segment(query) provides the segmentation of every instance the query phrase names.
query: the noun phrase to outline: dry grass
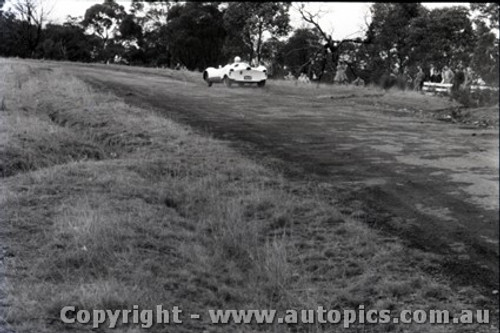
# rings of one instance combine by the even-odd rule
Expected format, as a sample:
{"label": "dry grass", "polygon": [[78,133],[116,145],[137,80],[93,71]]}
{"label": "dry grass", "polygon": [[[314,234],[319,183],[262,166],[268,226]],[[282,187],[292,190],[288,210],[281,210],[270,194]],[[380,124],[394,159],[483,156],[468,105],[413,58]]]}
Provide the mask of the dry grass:
{"label": "dry grass", "polygon": [[[361,304],[374,309],[456,309],[477,307],[473,300],[482,297],[474,288],[458,290],[439,274],[440,257],[404,247],[398,239],[388,239],[356,220],[346,217],[318,195],[317,184],[294,183],[240,155],[223,142],[199,135],[150,111],[128,106],[116,97],[95,92],[79,81],[61,72],[40,72],[35,65],[2,60],[0,66],[4,74],[0,94],[5,97],[6,110],[2,111],[1,143],[3,151],[15,151],[17,159],[27,167],[17,168],[4,159],[4,177],[1,188],[2,230],[8,249],[6,260],[10,310],[5,318],[19,332],[69,332],[77,329],[59,322],[59,311],[65,305],[75,305],[83,309],[154,308],[158,303],[166,307],[179,306],[187,312],[205,311],[212,308],[255,309],[315,309],[319,304],[329,309],[354,308]],[[245,332],[256,331],[289,332],[329,332],[332,328],[313,325],[293,326],[210,326],[206,317],[200,321],[188,321],[175,328],[175,332]],[[353,332],[492,332],[489,326],[451,327],[420,325],[363,325],[349,330]],[[100,154],[94,155],[80,153],[67,157],[66,145],[73,152],[84,146]],[[135,332],[136,327],[125,325],[109,332]],[[151,332],[164,332],[165,326],[152,327]],[[91,332],[91,326],[78,326],[79,331]]]}
{"label": "dry grass", "polygon": [[[49,106],[45,105],[46,101],[52,98],[57,101],[57,89],[65,87],[52,84],[42,88],[48,81],[45,75],[33,72],[30,66],[18,66],[15,74],[12,65],[3,64],[3,76],[0,89],[0,94],[4,103],[4,111],[0,113],[0,118],[3,124],[0,133],[1,140],[0,145],[0,174],[4,177],[27,171],[87,158],[92,159],[103,159],[106,154],[104,150],[90,140],[83,138],[69,128],[58,126],[49,118]],[[73,96],[80,92],[74,91]],[[10,67],[10,71],[4,70]],[[61,91],[62,95],[67,92]]]}

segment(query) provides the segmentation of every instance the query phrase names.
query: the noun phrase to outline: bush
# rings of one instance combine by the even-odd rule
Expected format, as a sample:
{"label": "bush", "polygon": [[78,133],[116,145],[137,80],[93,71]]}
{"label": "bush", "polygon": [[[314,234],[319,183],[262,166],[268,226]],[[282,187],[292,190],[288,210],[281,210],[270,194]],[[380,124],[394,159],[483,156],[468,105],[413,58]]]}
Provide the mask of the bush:
{"label": "bush", "polygon": [[488,89],[472,91],[473,90],[459,88],[451,91],[451,98],[455,100],[461,104],[466,107],[477,107],[497,105],[499,102],[499,96],[498,91]]}
{"label": "bush", "polygon": [[378,81],[378,85],[382,88],[386,90],[393,88],[394,86],[401,90],[411,89],[412,88],[411,81],[408,81],[407,77],[406,77],[402,74],[396,76],[385,73],[380,77]]}
{"label": "bush", "polygon": [[396,77],[392,75],[385,73],[379,78],[378,85],[382,88],[386,90],[390,89],[391,88],[395,85],[396,81]]}

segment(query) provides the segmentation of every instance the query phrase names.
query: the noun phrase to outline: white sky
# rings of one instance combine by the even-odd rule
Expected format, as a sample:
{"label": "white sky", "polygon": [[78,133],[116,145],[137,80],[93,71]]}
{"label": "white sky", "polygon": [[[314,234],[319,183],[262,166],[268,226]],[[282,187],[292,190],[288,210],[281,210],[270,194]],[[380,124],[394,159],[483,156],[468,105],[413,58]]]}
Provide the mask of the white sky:
{"label": "white sky", "polygon": [[[308,2],[305,7],[312,13],[320,13],[321,18],[319,22],[322,28],[336,40],[347,38],[363,37],[365,32],[370,21],[370,8],[373,3],[367,2]],[[469,3],[422,3],[426,8],[430,9],[454,6],[464,6],[469,7]],[[299,27],[304,24],[296,10],[292,8],[290,12],[291,19],[294,27]]]}
{"label": "white sky", "polygon": [[[313,13],[321,11],[321,17],[320,24],[324,30],[331,34],[334,39],[353,38],[364,35],[363,31],[366,29],[366,19],[369,23],[369,9],[372,3],[368,2],[308,2],[305,7]],[[44,0],[52,9],[50,18],[54,22],[59,23],[63,23],[68,15],[79,17],[83,17],[85,10],[94,4],[103,2],[103,0]],[[457,5],[469,7],[469,3],[423,3],[423,5],[430,9]],[[293,27],[297,28],[303,25],[300,15],[292,8],[290,14]],[[132,0],[118,0],[117,2],[121,4],[128,10]]]}

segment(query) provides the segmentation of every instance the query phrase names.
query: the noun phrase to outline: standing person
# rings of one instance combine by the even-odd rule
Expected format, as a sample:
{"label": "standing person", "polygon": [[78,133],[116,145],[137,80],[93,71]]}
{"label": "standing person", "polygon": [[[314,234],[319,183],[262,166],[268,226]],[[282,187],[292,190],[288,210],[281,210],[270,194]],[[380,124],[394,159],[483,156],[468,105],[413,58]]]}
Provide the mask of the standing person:
{"label": "standing person", "polygon": [[434,82],[436,83],[440,83],[442,80],[442,75],[440,71],[436,71],[435,73],[435,77]]}
{"label": "standing person", "polygon": [[434,83],[439,83],[442,81],[442,77],[439,70],[438,70],[433,66],[435,65],[431,65],[430,74],[430,81]]}
{"label": "standing person", "polygon": [[461,64],[459,64],[457,68],[456,72],[452,80],[452,91],[458,91],[465,80],[465,74],[463,70],[463,65]]}
{"label": "standing person", "polygon": [[409,72],[408,67],[405,67],[403,71],[403,84],[404,86],[400,88],[407,89],[411,89],[413,84],[413,80]]}
{"label": "standing person", "polygon": [[453,71],[447,66],[444,66],[442,75],[442,79],[441,83],[452,83],[454,76],[455,76]]}
{"label": "standing person", "polygon": [[430,76],[430,82],[434,82],[436,69],[435,68],[433,64],[431,64],[430,67],[430,72],[429,70]]}
{"label": "standing person", "polygon": [[465,69],[464,76],[464,81],[462,85],[462,87],[464,90],[470,88],[474,79],[473,76],[473,72],[471,67],[469,66]]}
{"label": "standing person", "polygon": [[336,75],[335,73],[334,83],[344,84],[348,83],[348,82],[347,76],[345,72],[346,71],[346,67],[343,63],[339,63],[337,66]]}
{"label": "standing person", "polygon": [[416,77],[414,81],[414,89],[417,91],[422,91],[423,86],[425,77],[425,74],[421,66],[418,66],[418,73],[417,71]]}

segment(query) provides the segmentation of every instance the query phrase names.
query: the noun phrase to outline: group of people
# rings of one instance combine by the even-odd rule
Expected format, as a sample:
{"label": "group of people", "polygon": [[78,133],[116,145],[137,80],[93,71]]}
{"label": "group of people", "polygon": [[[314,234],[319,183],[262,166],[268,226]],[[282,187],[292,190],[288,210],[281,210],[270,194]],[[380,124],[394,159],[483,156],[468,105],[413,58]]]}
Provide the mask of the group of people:
{"label": "group of people", "polygon": [[[339,62],[336,68],[336,72],[334,77],[333,82],[337,84],[349,84],[349,79],[346,73],[348,67],[345,62]],[[301,73],[297,79],[291,72],[287,72],[287,73],[284,77],[285,80],[296,80],[300,82],[306,83],[310,83],[311,80],[306,73]],[[356,78],[351,84],[358,85],[363,85],[366,83],[360,78]],[[312,81],[317,80],[316,76],[313,72],[312,77]],[[284,69],[286,70],[286,66]]]}
{"label": "group of people", "polygon": [[[337,84],[346,85],[344,84],[349,84],[349,79],[346,73],[348,66],[345,62],[339,62],[339,63],[336,68],[336,71],[335,76],[333,82]],[[351,84],[357,86],[364,86],[365,82],[362,78],[358,77],[352,81]]]}
{"label": "group of people", "polygon": [[[432,65],[430,69],[430,76],[428,77],[429,81],[435,83],[448,84],[452,84],[452,90],[465,89],[473,83],[474,77],[472,69],[470,67],[464,68],[463,64],[459,64],[454,70],[448,66],[446,64],[441,71],[438,70]],[[413,88],[418,91],[422,91],[424,81],[427,77],[423,70],[421,66],[418,66],[418,71],[413,82]]]}
{"label": "group of people", "polygon": [[301,75],[299,76],[297,80],[299,83],[310,84],[311,82],[309,78],[305,73],[301,73]]}
{"label": "group of people", "polygon": [[[435,66],[431,66],[430,71],[430,76],[427,76],[422,66],[417,66],[417,73],[412,77],[407,68],[402,75],[405,77],[406,87],[413,87],[414,90],[419,91],[423,91],[424,82],[427,80],[436,83],[447,83],[453,85],[452,89],[465,88],[471,85],[473,80],[473,74],[470,67],[464,68],[463,64],[459,64],[454,71],[448,66],[443,67],[442,71],[437,70]],[[348,67],[345,62],[339,62],[336,68],[336,72],[334,77],[333,82],[337,84],[349,84],[349,79],[346,73]],[[309,81],[306,74],[302,73],[298,79],[300,81]],[[356,85],[364,85],[364,82],[358,78],[352,83]],[[296,78],[289,72],[284,78],[290,80]]]}
{"label": "group of people", "polygon": [[465,70],[463,64],[459,64],[454,72],[449,66],[443,66],[442,74],[432,66],[430,74],[431,74],[430,79],[431,82],[453,84],[457,82],[463,85],[464,87],[473,83],[474,79],[474,75],[471,67],[466,67]]}

